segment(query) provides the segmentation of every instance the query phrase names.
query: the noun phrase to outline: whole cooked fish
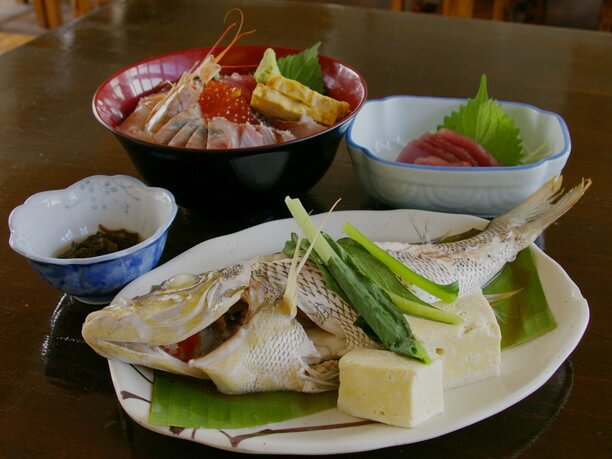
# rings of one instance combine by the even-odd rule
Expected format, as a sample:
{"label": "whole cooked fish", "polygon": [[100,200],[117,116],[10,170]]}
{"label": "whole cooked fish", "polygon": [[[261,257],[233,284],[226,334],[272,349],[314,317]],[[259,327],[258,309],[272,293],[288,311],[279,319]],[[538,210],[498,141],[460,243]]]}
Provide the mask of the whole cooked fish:
{"label": "whole cooked fish", "polygon": [[[181,274],[173,277],[148,294],[131,299],[121,298],[103,309],[90,314],[83,325],[82,334],[87,343],[102,356],[180,374],[212,379],[220,391],[230,393],[282,390],[317,392],[333,388],[337,381],[337,359],[352,349],[362,347],[379,348],[355,323],[357,313],[326,285],[314,263],[305,262],[298,268],[295,261],[281,254],[256,258],[218,271],[195,275]],[[410,244],[398,242],[386,242],[378,244],[416,272],[438,283],[459,282],[461,297],[481,288],[508,262],[578,201],[590,185],[589,179],[564,194],[560,190],[561,180],[558,176],[528,199],[507,213],[491,221],[485,230],[474,237],[453,243]],[[426,293],[410,287],[421,298],[431,300]]]}

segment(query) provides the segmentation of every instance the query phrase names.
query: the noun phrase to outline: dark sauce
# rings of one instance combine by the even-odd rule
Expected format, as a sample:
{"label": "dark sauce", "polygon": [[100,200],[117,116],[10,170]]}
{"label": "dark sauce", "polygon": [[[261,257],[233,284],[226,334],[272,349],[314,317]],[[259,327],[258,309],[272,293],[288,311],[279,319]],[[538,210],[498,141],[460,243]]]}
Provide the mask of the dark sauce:
{"label": "dark sauce", "polygon": [[72,241],[69,247],[60,249],[55,256],[57,258],[67,259],[68,258],[86,258],[99,256],[120,251],[135,245],[142,240],[139,234],[122,229],[116,230],[110,230],[99,224],[96,234],[91,235],[81,242]]}

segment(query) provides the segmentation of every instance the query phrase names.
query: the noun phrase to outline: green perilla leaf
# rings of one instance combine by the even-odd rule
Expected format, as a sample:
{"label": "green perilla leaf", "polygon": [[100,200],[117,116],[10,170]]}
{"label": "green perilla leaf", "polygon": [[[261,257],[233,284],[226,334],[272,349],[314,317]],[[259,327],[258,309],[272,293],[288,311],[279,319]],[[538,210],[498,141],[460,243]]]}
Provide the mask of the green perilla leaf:
{"label": "green perilla leaf", "polygon": [[487,91],[487,82],[486,75],[482,75],[479,89],[475,98],[460,106],[458,111],[454,111],[444,118],[443,122],[437,129],[446,128],[467,136],[471,138],[482,146],[503,165],[516,165],[521,163],[524,155],[524,151],[519,131],[511,117],[505,113],[502,107],[496,100],[489,98]]}
{"label": "green perilla leaf", "polygon": [[284,77],[295,80],[303,84],[313,90],[323,94],[324,92],[323,75],[321,67],[319,63],[318,50],[321,44],[319,41],[311,47],[297,54],[289,55],[278,59],[277,63],[281,73]]}

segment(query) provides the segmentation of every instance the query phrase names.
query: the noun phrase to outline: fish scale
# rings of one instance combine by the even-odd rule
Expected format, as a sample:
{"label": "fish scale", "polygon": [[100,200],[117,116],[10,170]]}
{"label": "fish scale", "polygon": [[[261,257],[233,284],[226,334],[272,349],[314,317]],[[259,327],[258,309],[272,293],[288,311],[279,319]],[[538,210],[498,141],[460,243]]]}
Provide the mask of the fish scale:
{"label": "fish scale", "polygon": [[233,339],[227,341],[206,356],[189,362],[190,367],[203,370],[213,381],[219,390],[225,393],[240,393],[276,390],[291,390],[309,392],[317,392],[329,388],[323,384],[324,389],[320,388],[305,377],[309,362],[317,361],[319,356],[304,330],[294,318],[278,313],[276,303],[260,306],[251,321],[243,327]]}
{"label": "fish scale", "polygon": [[[353,325],[357,317],[357,313],[335,293],[327,288],[318,268],[311,262],[307,262],[298,277],[298,296],[297,300],[298,306],[317,326],[334,335],[343,337],[346,342],[346,348],[338,350],[339,356],[354,348],[363,347],[379,347],[360,328]],[[253,275],[263,282],[271,282],[280,292],[285,288],[291,260],[286,258],[269,262],[263,262],[253,270]]]}

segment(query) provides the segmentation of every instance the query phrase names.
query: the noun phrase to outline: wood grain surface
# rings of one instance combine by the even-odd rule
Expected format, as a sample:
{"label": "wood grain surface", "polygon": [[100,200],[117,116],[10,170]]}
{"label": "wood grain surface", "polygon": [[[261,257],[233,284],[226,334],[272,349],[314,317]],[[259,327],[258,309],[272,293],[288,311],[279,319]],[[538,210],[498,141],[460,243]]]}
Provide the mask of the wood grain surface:
{"label": "wood grain surface", "polygon": [[[544,250],[568,272],[590,304],[591,322],[579,346],[544,387],[514,406],[480,423],[434,440],[351,456],[356,457],[561,457],[607,457],[611,450],[612,369],[610,364],[612,309],[609,301],[612,260],[609,239],[612,222],[611,194],[612,114],[612,35],[602,33],[307,3],[260,1],[135,0],[113,4],[57,29],[0,58],[0,218],[6,223],[11,210],[35,192],[65,187],[94,173],[139,175],[114,137],[97,123],[91,113],[91,98],[96,88],[108,75],[138,60],[179,49],[210,45],[221,31],[224,12],[235,5],[243,8],[248,26],[258,30],[241,43],[304,48],[321,39],[323,52],[360,69],[368,83],[370,99],[395,94],[466,97],[473,94],[482,73],[487,73],[493,98],[524,102],[559,113],[569,124],[573,151],[563,175],[568,185],[590,176],[595,183],[578,206],[545,232]],[[89,349],[80,338],[80,325],[92,307],[66,297],[37,277],[26,261],[9,248],[7,223],[0,227],[0,276],[3,292],[0,296],[0,457],[14,458],[61,457],[231,457],[235,454],[152,433],[127,418],[114,395],[106,362]],[[171,231],[163,261],[202,241],[271,219],[287,216],[281,206],[254,212],[238,209],[234,216],[224,218],[181,210]],[[304,198],[307,206],[321,212],[342,196],[341,209],[380,208],[365,195],[357,182],[344,143],[327,175]]]}

